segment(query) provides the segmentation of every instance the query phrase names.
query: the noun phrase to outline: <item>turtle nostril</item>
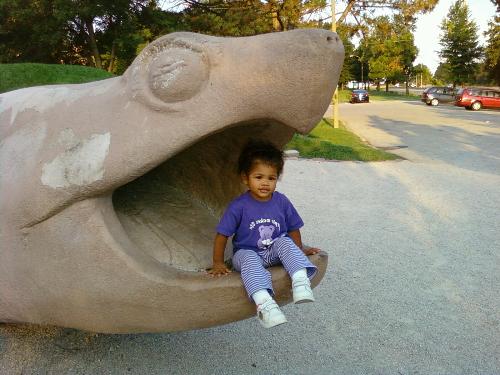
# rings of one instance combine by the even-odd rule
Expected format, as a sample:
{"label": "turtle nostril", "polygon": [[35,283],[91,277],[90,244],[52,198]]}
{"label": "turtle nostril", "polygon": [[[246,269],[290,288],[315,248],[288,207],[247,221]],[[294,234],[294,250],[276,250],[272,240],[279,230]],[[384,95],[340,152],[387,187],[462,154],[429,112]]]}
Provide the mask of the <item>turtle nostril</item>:
{"label": "turtle nostril", "polygon": [[327,39],[328,42],[332,41],[333,38],[330,36],[328,36]]}

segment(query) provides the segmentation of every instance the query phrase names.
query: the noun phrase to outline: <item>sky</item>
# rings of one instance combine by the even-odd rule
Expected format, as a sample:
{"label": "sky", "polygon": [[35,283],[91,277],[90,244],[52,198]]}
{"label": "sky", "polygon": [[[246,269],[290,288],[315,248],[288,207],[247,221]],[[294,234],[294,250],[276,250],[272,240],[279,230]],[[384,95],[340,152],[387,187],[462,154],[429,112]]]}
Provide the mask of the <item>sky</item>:
{"label": "sky", "polygon": [[[418,16],[417,21],[417,26],[415,34],[415,43],[419,51],[415,64],[421,63],[427,66],[433,74],[439,64],[439,59],[438,52],[441,48],[439,41],[441,32],[440,27],[442,20],[447,16],[449,9],[455,0],[440,0],[431,13]],[[474,20],[479,28],[480,35],[478,39],[482,45],[485,45],[485,38],[483,34],[488,28],[488,23],[495,14],[496,8],[490,0],[467,0],[470,13],[470,19]]]}

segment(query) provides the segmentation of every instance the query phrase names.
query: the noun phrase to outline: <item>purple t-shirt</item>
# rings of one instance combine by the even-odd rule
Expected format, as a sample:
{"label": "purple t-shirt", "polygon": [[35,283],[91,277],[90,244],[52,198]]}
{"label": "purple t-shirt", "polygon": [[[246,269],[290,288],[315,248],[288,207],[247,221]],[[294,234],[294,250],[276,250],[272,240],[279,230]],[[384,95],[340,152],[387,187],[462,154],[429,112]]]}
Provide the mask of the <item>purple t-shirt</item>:
{"label": "purple t-shirt", "polygon": [[234,199],[229,205],[222,217],[216,229],[219,234],[229,237],[234,234],[233,241],[234,252],[240,249],[250,249],[256,251],[262,250],[271,245],[274,239],[287,234],[287,232],[301,228],[304,224],[296,210],[292,204],[285,195],[275,191],[270,200],[263,202],[254,199],[248,191]]}

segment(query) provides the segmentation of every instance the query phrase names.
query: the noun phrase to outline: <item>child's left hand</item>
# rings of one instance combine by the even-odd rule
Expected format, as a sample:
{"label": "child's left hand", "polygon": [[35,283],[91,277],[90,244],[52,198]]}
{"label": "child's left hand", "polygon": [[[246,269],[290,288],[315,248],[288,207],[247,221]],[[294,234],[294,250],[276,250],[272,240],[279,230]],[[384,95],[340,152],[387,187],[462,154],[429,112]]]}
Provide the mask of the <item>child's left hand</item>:
{"label": "child's left hand", "polygon": [[307,255],[311,255],[319,253],[321,250],[319,248],[309,247],[311,248],[303,249],[304,254]]}

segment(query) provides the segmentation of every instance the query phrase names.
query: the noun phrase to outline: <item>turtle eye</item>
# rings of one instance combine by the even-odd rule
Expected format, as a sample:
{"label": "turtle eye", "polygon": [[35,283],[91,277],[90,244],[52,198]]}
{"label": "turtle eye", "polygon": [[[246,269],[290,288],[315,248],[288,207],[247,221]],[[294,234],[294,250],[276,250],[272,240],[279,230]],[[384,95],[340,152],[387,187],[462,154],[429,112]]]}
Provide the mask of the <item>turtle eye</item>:
{"label": "turtle eye", "polygon": [[196,95],[208,79],[209,72],[208,65],[201,53],[189,49],[179,48],[170,48],[152,61],[149,68],[149,87],[154,96],[164,102],[177,102],[186,100]]}

